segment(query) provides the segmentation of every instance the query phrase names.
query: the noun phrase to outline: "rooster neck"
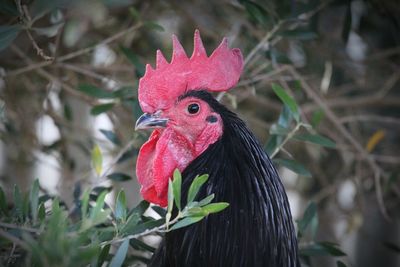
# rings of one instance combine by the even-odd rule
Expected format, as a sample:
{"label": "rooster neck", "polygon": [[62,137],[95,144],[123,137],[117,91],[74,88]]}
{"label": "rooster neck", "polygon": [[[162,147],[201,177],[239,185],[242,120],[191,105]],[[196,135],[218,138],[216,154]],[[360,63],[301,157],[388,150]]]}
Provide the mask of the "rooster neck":
{"label": "rooster neck", "polygon": [[153,261],[162,256],[164,264],[159,266],[269,266],[294,267],[299,266],[297,252],[297,242],[286,194],[279,177],[271,161],[254,136],[248,129],[243,121],[219,103],[207,93],[201,91],[194,93],[200,98],[206,101],[214,110],[220,114],[224,125],[224,132],[220,139],[215,143],[209,146],[203,153],[190,163],[183,173],[182,199],[186,199],[187,192],[192,181],[196,175],[209,174],[209,179],[206,185],[200,191],[196,199],[199,200],[213,193],[215,194],[215,202],[225,201],[231,204],[227,209],[219,213],[210,215],[198,223],[182,229],[168,233]]}

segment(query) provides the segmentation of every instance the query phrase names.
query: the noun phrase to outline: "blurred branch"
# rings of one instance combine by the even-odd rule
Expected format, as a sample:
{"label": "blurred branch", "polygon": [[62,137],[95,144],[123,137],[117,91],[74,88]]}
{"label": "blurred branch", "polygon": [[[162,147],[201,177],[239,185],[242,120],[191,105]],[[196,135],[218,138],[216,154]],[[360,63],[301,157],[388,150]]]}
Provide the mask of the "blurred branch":
{"label": "blurred branch", "polygon": [[262,48],[269,45],[268,44],[269,41],[273,36],[281,27],[285,21],[279,21],[278,23],[274,25],[274,26],[261,40],[250,52],[247,56],[244,61],[244,65],[247,65],[249,62],[261,48]]}
{"label": "blurred branch", "polygon": [[349,116],[341,117],[339,120],[340,123],[349,123],[357,121],[368,121],[380,123],[384,123],[391,124],[391,125],[396,124],[400,126],[400,119],[398,118],[385,116],[373,115],[351,115]]}
{"label": "blurred branch", "polygon": [[96,73],[92,71],[81,67],[76,65],[65,63],[59,62],[61,63],[57,63],[56,66],[66,69],[71,70],[78,73],[94,78],[101,81],[102,83],[106,83],[106,82],[111,80],[110,78],[106,78],[108,77]]}
{"label": "blurred branch", "polygon": [[[73,96],[77,97],[84,100],[89,103],[94,104],[98,103],[94,99],[89,96],[82,93],[77,90],[76,90],[71,86],[63,82],[59,79],[48,72],[40,68],[34,70],[41,76],[51,82],[51,81],[55,81],[59,82],[63,89],[67,92]],[[29,64],[33,61],[16,46],[12,44],[11,49],[19,56],[28,64]]]}
{"label": "blurred branch", "polygon": [[29,246],[24,242],[20,239],[9,233],[0,228],[0,236],[23,248],[26,250],[30,249],[29,248]]}
{"label": "blurred branch", "polygon": [[19,0],[16,3],[19,11],[23,18],[22,21],[25,27],[25,32],[26,30],[27,35],[33,46],[36,51],[36,53],[46,61],[50,61],[55,59],[54,58],[45,54],[42,48],[39,47],[39,46],[33,37],[30,31],[33,22],[28,9],[27,5],[21,5],[21,1]]}
{"label": "blurred branch", "polygon": [[[329,99],[325,100],[325,105],[331,109],[334,108],[344,108],[349,107],[353,108],[370,107],[389,106],[394,107],[400,107],[400,97],[392,96],[389,98],[384,98],[384,99],[379,96],[375,95],[369,95],[367,96],[362,96],[349,98],[347,97],[336,98],[331,100]],[[319,104],[313,103],[302,105],[302,109],[304,113],[309,113],[314,111],[320,108]]]}
{"label": "blurred branch", "polygon": [[90,52],[95,49],[99,45],[103,45],[108,44],[126,35],[127,34],[140,28],[140,27],[144,25],[140,22],[107,38],[103,40],[95,45],[76,51],[70,53],[59,57],[52,61],[51,62],[47,61],[35,63],[33,61],[26,66],[12,71],[7,72],[5,76],[7,77],[19,75],[26,72],[45,67],[53,64],[58,63],[74,58]]}
{"label": "blurred branch", "polygon": [[[326,105],[324,101],[292,66],[289,71],[293,76],[301,82],[303,88],[307,94],[324,112],[327,117],[343,136],[348,141],[353,145],[355,149],[368,164],[373,172],[374,173],[375,189],[378,203],[381,211],[383,215],[387,220],[391,220],[388,214],[384,203],[382,191],[381,181],[381,177],[386,177],[384,172],[368,153],[361,145],[348,131],[340,122],[340,120],[330,108]],[[400,192],[396,192],[399,194]]]}

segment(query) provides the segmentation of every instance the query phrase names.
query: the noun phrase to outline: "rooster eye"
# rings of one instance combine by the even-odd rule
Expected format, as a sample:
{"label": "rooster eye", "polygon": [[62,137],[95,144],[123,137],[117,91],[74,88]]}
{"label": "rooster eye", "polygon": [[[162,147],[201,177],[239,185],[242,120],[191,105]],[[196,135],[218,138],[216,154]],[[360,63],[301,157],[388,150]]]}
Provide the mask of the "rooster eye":
{"label": "rooster eye", "polygon": [[190,114],[195,114],[199,112],[200,108],[200,106],[196,103],[192,103],[188,105],[187,110],[189,113]]}

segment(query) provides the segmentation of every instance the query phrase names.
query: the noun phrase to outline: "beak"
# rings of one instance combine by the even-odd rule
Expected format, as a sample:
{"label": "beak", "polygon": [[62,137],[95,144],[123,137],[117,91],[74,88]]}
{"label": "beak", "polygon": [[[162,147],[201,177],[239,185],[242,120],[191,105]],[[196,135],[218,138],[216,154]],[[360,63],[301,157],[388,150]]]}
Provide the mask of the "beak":
{"label": "beak", "polygon": [[135,126],[135,130],[139,130],[157,128],[162,128],[166,127],[168,120],[169,119],[160,117],[160,114],[161,113],[157,112],[152,114],[146,113],[140,116],[136,122]]}

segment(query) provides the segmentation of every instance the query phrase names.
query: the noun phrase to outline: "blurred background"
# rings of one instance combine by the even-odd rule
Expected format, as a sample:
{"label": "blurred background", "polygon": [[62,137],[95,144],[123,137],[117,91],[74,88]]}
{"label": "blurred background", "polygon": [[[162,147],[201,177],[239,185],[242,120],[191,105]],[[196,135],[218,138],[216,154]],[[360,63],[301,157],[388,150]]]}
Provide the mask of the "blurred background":
{"label": "blurred background", "polygon": [[[112,186],[125,189],[130,206],[141,200],[135,176],[135,161],[138,150],[149,135],[133,132],[134,124],[141,112],[137,99],[137,85],[147,62],[155,67],[155,51],[160,48],[168,60],[171,56],[171,33],[177,35],[189,56],[192,51],[194,30],[199,29],[209,55],[226,35],[231,46],[241,48],[245,58],[245,69],[238,86],[226,94],[216,96],[243,118],[269,152],[280,151],[275,155],[289,160],[275,160],[288,193],[294,218],[299,219],[310,202],[317,204],[318,216],[315,240],[336,242],[347,255],[338,257],[349,266],[400,266],[400,153],[400,2],[396,0],[342,0],[196,1],[87,0],[83,1],[0,0],[0,184],[10,199],[14,183],[27,190],[35,178],[39,179],[42,192],[52,195],[60,195],[65,203],[72,203],[76,184],[88,188]],[[286,134],[279,131],[283,116],[283,105],[272,90],[271,83],[279,84],[299,105],[302,121],[313,126],[313,131],[329,139],[314,140],[278,139]],[[318,256],[312,259],[312,266],[336,266],[337,257],[318,255],[318,251],[310,251]],[[92,161],[94,153],[102,154],[102,171],[93,170]],[[337,145],[331,145],[327,140],[333,140]],[[305,238],[300,246],[310,241]]]}

